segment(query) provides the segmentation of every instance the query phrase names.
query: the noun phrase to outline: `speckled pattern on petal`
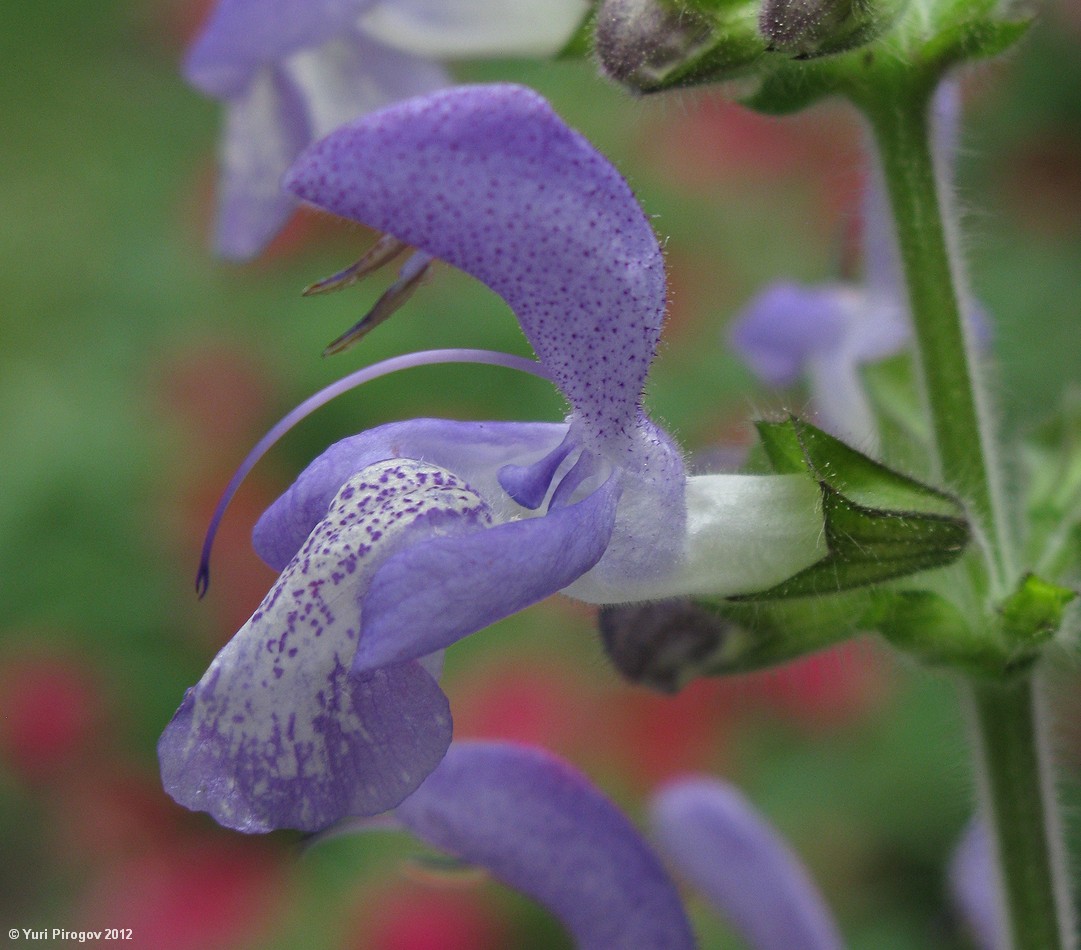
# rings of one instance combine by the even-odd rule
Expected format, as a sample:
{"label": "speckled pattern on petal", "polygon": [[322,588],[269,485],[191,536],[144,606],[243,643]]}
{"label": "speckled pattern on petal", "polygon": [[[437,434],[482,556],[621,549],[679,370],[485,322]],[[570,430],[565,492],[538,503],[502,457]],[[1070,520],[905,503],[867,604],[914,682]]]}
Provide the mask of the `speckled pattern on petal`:
{"label": "speckled pattern on petal", "polygon": [[324,514],[331,499],[350,475],[376,462],[399,458],[417,459],[453,472],[488,503],[497,522],[524,512],[507,499],[496,478],[503,465],[531,463],[543,457],[566,436],[567,426],[553,423],[479,422],[433,419],[415,419],[389,423],[339,441],[313,460],[294,482],[261,516],[253,531],[253,543],[258,555],[277,570],[283,569]]}
{"label": "speckled pattern on petal", "polygon": [[198,685],[190,691],[159,744],[164,786],[177,801],[191,809],[208,811],[221,824],[247,832],[283,827],[315,831],[344,816],[374,814],[392,807],[417,786],[443,756],[452,732],[447,702],[434,680],[416,663],[355,677],[350,671],[360,629],[360,601],[377,566],[413,534],[452,535],[482,530],[492,522],[486,505],[466,485],[445,470],[414,461],[398,460],[370,466],[346,481],[321,521],[247,624],[217,656]]}
{"label": "speckled pattern on petal", "polygon": [[660,331],[665,305],[663,260],[652,228],[623,178],[582,136],[565,125],[538,94],[512,84],[448,89],[371,114],[335,132],[306,150],[286,176],[285,187],[301,198],[396,237],[450,263],[485,282],[511,305],[536,353],[575,409],[576,415],[595,443],[639,437],[635,429],[643,423],[638,404]]}

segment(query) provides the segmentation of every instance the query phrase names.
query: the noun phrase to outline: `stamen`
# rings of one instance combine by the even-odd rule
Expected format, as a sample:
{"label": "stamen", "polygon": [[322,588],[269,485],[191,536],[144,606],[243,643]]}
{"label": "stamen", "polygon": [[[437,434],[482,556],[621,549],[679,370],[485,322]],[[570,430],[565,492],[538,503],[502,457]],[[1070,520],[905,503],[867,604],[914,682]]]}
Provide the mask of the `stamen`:
{"label": "stamen", "polygon": [[497,475],[500,485],[516,503],[530,510],[536,510],[541,506],[557,470],[567,457],[578,445],[569,432],[562,442],[553,450],[545,456],[532,464],[524,466],[508,464],[500,468]]}
{"label": "stamen", "polygon": [[247,475],[264,454],[292,428],[308,416],[340,395],[370,381],[398,371],[418,366],[457,363],[468,363],[501,366],[523,372],[551,382],[551,378],[540,363],[527,358],[495,351],[475,349],[441,349],[413,353],[391,358],[353,372],[308,398],[279,421],[262,437],[240,465],[226,487],[211,518],[204,541],[196,581],[196,589],[200,599],[209,587],[209,559],[218,528],[227,507]]}
{"label": "stamen", "polygon": [[432,256],[416,251],[403,266],[398,278],[376,302],[370,311],[356,324],[328,345],[323,352],[324,357],[341,352],[353,345],[374,328],[386,320],[402,306],[410,298],[425,276],[433,260]]}
{"label": "stamen", "polygon": [[302,296],[310,296],[342,290],[354,284],[391,261],[409,246],[391,235],[387,234],[380,237],[372,247],[355,263],[333,275],[311,284],[303,290]]}
{"label": "stamen", "polygon": [[557,510],[568,505],[575,490],[586,480],[596,472],[598,459],[594,452],[583,450],[570,469],[557,484],[549,504],[549,510]]}

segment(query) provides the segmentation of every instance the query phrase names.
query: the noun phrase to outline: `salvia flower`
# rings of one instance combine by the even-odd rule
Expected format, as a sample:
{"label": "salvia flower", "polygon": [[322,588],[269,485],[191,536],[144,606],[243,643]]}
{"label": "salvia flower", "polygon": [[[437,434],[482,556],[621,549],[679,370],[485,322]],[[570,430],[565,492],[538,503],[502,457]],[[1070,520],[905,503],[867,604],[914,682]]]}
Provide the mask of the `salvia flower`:
{"label": "salvia flower", "polygon": [[841,950],[843,945],[834,921],[811,879],[788,845],[737,789],[716,779],[686,778],[671,783],[658,793],[652,807],[653,826],[662,852],[679,872],[722,913],[753,950]]}
{"label": "salvia flower", "polygon": [[343,822],[325,835],[401,827],[437,850],[489,871],[493,876],[548,908],[566,927],[580,950],[671,950],[696,946],[691,928],[665,863],[695,888],[754,950],[839,950],[842,944],[829,913],[799,859],[738,790],[719,780],[685,777],[660,789],[651,807],[655,849],[617,808],[577,770],[543,750],[504,742],[456,742],[429,778],[386,819]]}
{"label": "salvia flower", "polygon": [[194,87],[226,104],[216,244],[221,255],[242,260],[257,254],[289,218],[295,204],[280,188],[281,176],[306,145],[346,122],[388,104],[450,84],[450,77],[438,61],[448,58],[494,55],[551,55],[564,46],[589,9],[585,0],[551,0],[541,6],[524,0],[220,0],[187,55],[184,74]]}
{"label": "salvia flower", "polygon": [[[166,786],[177,800],[245,831],[290,826],[314,830],[346,815],[371,815],[395,805],[429,773],[449,741],[449,719],[434,681],[417,662],[489,624],[560,590],[598,604],[689,594],[723,595],[767,589],[825,555],[818,486],[805,476],[686,476],[678,448],[642,409],[642,391],[658,339],[665,303],[663,264],[656,237],[623,178],[582,137],[565,126],[538,95],[520,86],[456,87],[364,117],[311,147],[291,170],[287,185],[298,196],[387,233],[423,254],[448,261],[492,287],[511,305],[540,362],[488,354],[487,361],[532,367],[559,387],[572,408],[564,423],[470,422],[424,419],[392,423],[343,440],[318,457],[258,521],[255,548],[282,575],[256,614],[218,656],[166,731],[160,747]],[[394,367],[433,361],[430,353],[392,360]],[[281,432],[280,426],[257,449],[240,473]],[[320,395],[285,421],[326,400]]]}
{"label": "salvia flower", "polygon": [[[841,282],[810,286],[788,281],[776,282],[759,294],[733,322],[729,336],[732,346],[760,379],[772,386],[788,386],[803,378],[808,381],[812,402],[825,429],[873,451],[878,440],[874,415],[860,375],[862,366],[899,353],[912,338],[900,258],[881,170],[874,162],[869,169],[863,200],[863,280],[858,283]],[[932,102],[936,168],[948,196],[957,146],[961,103],[958,83],[949,80],[940,87]],[[978,333],[981,319],[969,301],[964,301]]]}

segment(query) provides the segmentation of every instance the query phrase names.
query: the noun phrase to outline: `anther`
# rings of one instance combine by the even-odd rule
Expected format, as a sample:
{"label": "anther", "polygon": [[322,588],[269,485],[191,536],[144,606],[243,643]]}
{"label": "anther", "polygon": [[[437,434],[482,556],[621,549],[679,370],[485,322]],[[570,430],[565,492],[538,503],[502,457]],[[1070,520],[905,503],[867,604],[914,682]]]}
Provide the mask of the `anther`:
{"label": "anther", "polygon": [[322,353],[325,356],[341,352],[353,345],[396,312],[412,295],[424,278],[433,259],[430,255],[416,252],[409,259],[402,268],[398,278],[376,302],[369,312],[356,324],[329,344]]}
{"label": "anther", "polygon": [[352,285],[390,262],[409,246],[388,234],[380,237],[372,247],[358,260],[348,267],[328,277],[311,284],[303,290],[302,296],[312,296],[342,290]]}

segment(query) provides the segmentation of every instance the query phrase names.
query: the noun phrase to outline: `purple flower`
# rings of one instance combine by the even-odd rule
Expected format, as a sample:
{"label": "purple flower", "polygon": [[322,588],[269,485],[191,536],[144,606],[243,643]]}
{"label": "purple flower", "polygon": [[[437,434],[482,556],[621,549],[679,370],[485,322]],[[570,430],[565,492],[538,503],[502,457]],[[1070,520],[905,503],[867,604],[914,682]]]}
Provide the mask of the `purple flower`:
{"label": "purple flower", "polygon": [[445,58],[493,55],[549,55],[562,48],[589,9],[585,0],[555,0],[540,7],[525,0],[221,0],[187,55],[184,72],[191,85],[226,104],[216,244],[221,255],[242,260],[257,254],[284,224],[295,204],[280,188],[280,177],[305,146],[343,123],[395,101],[450,84],[450,78],[437,61]]}
{"label": "purple flower", "polygon": [[[812,401],[824,427],[874,453],[878,436],[874,416],[861,377],[861,366],[899,353],[911,338],[905,286],[881,169],[874,164],[869,172],[863,206],[863,280],[860,284],[838,283],[810,286],[784,281],[772,284],[754,299],[734,321],[729,334],[730,343],[757,376],[770,386],[789,386],[804,376],[809,383]],[[958,84],[952,81],[942,84],[932,103],[938,177],[948,200],[957,145],[961,103]],[[984,331],[971,303],[966,301],[977,335]]]}
{"label": "purple flower", "polygon": [[[328,830],[325,837],[401,826],[434,848],[488,870],[494,877],[537,900],[561,920],[582,950],[689,948],[695,943],[676,890],[659,857],[622,813],[578,772],[554,756],[537,749],[501,742],[452,743],[444,762],[387,819],[348,821]],[[695,778],[676,781],[660,791],[653,803],[653,824],[661,855],[728,921],[753,950],[838,950],[842,945],[834,923],[803,866],[774,831],[737,790],[720,781]]]}
{"label": "purple flower", "polygon": [[[691,594],[728,594],[766,589],[825,556],[818,487],[804,476],[686,476],[677,446],[644,414],[642,392],[661,328],[665,299],[663,264],[656,238],[623,178],[582,137],[565,126],[538,95],[519,86],[453,88],[364,117],[310,148],[288,174],[289,187],[301,197],[386,232],[424,255],[442,258],[487,283],[512,306],[541,363],[488,354],[487,361],[529,366],[558,385],[571,407],[564,423],[458,422],[428,418],[392,423],[341,441],[317,458],[258,522],[253,539],[260,556],[283,573],[260,609],[216,659],[162,737],[161,754],[166,787],[178,801],[246,831],[289,826],[314,830],[347,815],[372,815],[396,805],[431,771],[449,741],[449,717],[435,682],[416,662],[493,622],[561,590],[587,601],[606,603]],[[229,490],[284,427],[329,397],[324,393],[296,411],[255,449]],[[401,367],[442,357],[417,353],[391,362]]]}
{"label": "purple flower", "polygon": [[695,941],[676,889],[662,864],[630,821],[579,772],[543,750],[506,743],[453,743],[444,760],[421,786],[394,811],[396,821],[429,845],[489,871],[497,879],[543,904],[564,924],[581,950],[693,949]]}
{"label": "purple flower", "polygon": [[680,873],[717,908],[753,950],[839,950],[843,945],[830,913],[798,858],[738,790],[715,779],[689,778],[670,783],[655,798],[652,809],[654,830],[661,850]]}

